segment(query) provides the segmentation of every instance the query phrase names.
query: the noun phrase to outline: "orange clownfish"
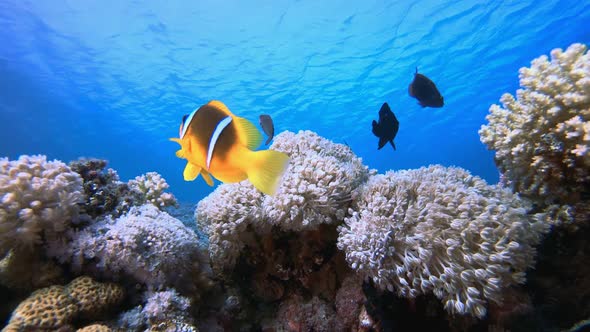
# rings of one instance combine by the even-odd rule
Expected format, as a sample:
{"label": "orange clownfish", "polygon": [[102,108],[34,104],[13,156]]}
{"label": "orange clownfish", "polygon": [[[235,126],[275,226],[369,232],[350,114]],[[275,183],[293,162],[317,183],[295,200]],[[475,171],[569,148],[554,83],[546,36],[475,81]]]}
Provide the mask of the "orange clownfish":
{"label": "orange clownfish", "polygon": [[182,148],[176,152],[176,157],[188,160],[183,173],[184,181],[194,181],[200,173],[208,185],[213,186],[212,176],[225,183],[239,182],[247,179],[258,189],[265,194],[272,195],[276,192],[283,174],[288,165],[289,157],[284,153],[272,150],[254,151],[262,142],[262,136],[258,129],[247,119],[235,116],[221,101],[211,101],[191,113],[184,116],[179,129],[179,138],[169,139],[180,144]]}

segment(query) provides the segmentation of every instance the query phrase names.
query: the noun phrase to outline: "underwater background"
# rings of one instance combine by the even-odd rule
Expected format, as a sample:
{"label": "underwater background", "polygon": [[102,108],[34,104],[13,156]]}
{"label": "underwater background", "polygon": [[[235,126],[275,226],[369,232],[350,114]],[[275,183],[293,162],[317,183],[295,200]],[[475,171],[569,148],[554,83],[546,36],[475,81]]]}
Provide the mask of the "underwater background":
{"label": "underwater background", "polygon": [[[514,93],[518,86],[518,68],[529,65],[532,59],[555,48],[564,48],[575,42],[590,43],[590,3],[583,1],[178,1],[168,2],[102,1],[4,1],[0,5],[0,155],[13,159],[22,154],[42,154],[68,162],[82,156],[106,159],[124,180],[151,170],[162,174],[179,200],[194,203],[212,191],[203,181],[184,182],[182,178],[183,161],[174,156],[177,145],[167,139],[177,135],[181,117],[214,98],[223,101],[231,111],[256,123],[259,114],[271,114],[275,124],[275,133],[308,129],[338,143],[346,142],[365,164],[382,172],[438,164],[460,166],[494,184],[499,179],[492,153],[479,141],[478,132],[492,103],[497,103],[504,92]],[[395,152],[388,146],[377,152],[377,138],[371,134],[371,123],[383,102],[388,102],[400,123]],[[416,67],[435,82],[446,101],[442,109],[422,108],[406,92]]]}
{"label": "underwater background", "polygon": [[[590,2],[561,1],[191,1],[153,2],[119,1],[9,1],[0,1],[0,326],[2,332],[225,331],[301,332],[306,331],[474,331],[500,332],[517,331],[578,332],[590,330],[590,13]],[[274,122],[273,144],[258,146],[260,130],[269,135],[268,114]]]}

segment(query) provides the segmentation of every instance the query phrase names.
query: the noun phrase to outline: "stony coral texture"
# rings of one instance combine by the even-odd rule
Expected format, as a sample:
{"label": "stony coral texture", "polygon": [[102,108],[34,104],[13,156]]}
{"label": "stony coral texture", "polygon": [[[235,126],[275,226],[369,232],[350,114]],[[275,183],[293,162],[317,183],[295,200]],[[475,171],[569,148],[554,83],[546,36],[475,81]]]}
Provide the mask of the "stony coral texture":
{"label": "stony coral texture", "polygon": [[432,166],[422,169],[393,172],[374,176],[361,188],[351,216],[346,219],[346,226],[341,226],[338,247],[345,251],[347,260],[353,269],[366,279],[372,280],[379,288],[394,291],[403,297],[414,298],[419,294],[432,293],[440,299],[450,313],[469,314],[482,318],[486,312],[486,301],[501,302],[503,288],[525,282],[525,270],[534,264],[535,246],[547,228],[546,224],[530,219],[521,200],[507,190],[488,185],[482,180],[459,168]]}
{"label": "stony coral texture", "polygon": [[282,229],[298,230],[314,228],[321,224],[333,224],[343,220],[352,199],[353,190],[366,181],[374,171],[370,171],[362,162],[361,158],[357,157],[347,145],[335,143],[311,131],[300,131],[296,134],[287,131],[276,136],[271,148],[286,153],[290,158],[290,165],[283,178],[283,182],[275,196],[266,196],[262,206],[265,219],[272,224],[279,224]]}
{"label": "stony coral texture", "polygon": [[23,155],[17,160],[9,160],[5,158],[0,158],[0,256],[4,256],[9,250],[15,247],[26,247],[31,248],[42,241],[43,237],[56,237],[68,229],[72,221],[78,214],[79,209],[77,203],[82,201],[83,197],[82,188],[82,179],[66,165],[59,161],[47,161],[46,157],[41,155],[31,156]]}
{"label": "stony coral texture", "polygon": [[75,279],[69,284],[65,286],[52,286],[35,291],[15,309],[5,329],[7,331],[53,331],[65,327],[74,320],[78,318],[97,318],[103,313],[112,309],[124,299],[124,291],[120,286],[110,283],[100,283],[88,277],[84,276]]}
{"label": "stony coral texture", "polygon": [[208,275],[210,271],[206,250],[202,247],[196,234],[179,221],[151,204],[146,204],[139,207],[134,207],[126,214],[116,219],[108,217],[78,232],[70,232],[71,241],[65,243],[59,242],[51,243],[48,249],[48,255],[56,257],[63,262],[69,262],[75,271],[94,271],[98,274],[113,277],[124,274],[143,284],[156,289],[168,286],[174,286],[186,293],[197,295],[205,288],[209,286],[210,281]]}
{"label": "stony coral texture", "polygon": [[136,199],[135,205],[141,205],[146,203],[150,203],[162,210],[166,207],[171,206],[176,206],[177,204],[176,198],[170,192],[165,192],[169,187],[169,186],[165,179],[157,172],[146,172],[148,173],[136,177],[128,182],[128,185],[131,191],[135,193]]}
{"label": "stony coral texture", "polygon": [[[502,106],[493,104],[486,119],[490,122],[479,130],[481,141],[496,152],[496,163],[505,178],[515,191],[531,199],[544,208],[552,205],[563,212],[572,206],[579,213],[588,209],[577,205],[590,194],[590,56],[584,44],[572,44],[565,52],[561,49],[552,50],[550,59],[544,55],[532,61],[530,68],[520,68],[520,88],[516,93],[516,97],[507,93],[501,97]],[[575,214],[570,212],[554,216],[554,222],[570,221]]]}
{"label": "stony coral texture", "polygon": [[247,231],[249,228],[258,234],[268,232],[272,225],[283,231],[293,231],[316,230],[321,224],[334,224],[342,222],[351,203],[353,191],[369,177],[372,173],[350,149],[344,145],[334,143],[310,131],[301,131],[297,134],[287,131],[276,136],[271,149],[283,152],[290,156],[290,163],[275,196],[265,196],[246,181],[238,183],[221,185],[211,194],[199,203],[195,215],[198,223],[209,235],[212,264],[214,268],[233,266],[244,244],[245,238],[250,238],[252,234]]}

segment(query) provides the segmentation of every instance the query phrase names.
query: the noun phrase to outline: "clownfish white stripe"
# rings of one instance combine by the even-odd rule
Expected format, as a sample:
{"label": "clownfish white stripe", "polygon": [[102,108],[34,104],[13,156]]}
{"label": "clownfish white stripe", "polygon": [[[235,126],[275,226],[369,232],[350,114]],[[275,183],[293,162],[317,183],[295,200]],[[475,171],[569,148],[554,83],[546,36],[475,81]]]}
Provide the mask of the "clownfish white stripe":
{"label": "clownfish white stripe", "polygon": [[207,160],[206,162],[207,170],[209,170],[211,161],[216,143],[223,130],[230,124],[232,120],[232,116],[227,116],[227,117],[220,121],[217,125],[210,140],[208,150]]}
{"label": "clownfish white stripe", "polygon": [[187,131],[194,116],[199,109],[196,109],[188,116],[182,125],[182,131],[180,136],[181,140],[185,135]]}

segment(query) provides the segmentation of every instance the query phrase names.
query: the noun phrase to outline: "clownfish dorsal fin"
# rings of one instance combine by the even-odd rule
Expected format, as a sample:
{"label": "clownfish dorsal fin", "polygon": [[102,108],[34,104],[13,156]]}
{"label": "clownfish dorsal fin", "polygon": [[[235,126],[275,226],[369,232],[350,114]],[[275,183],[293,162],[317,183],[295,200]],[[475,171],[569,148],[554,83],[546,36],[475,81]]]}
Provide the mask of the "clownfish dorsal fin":
{"label": "clownfish dorsal fin", "polygon": [[260,132],[253,123],[248,120],[244,118],[233,116],[236,128],[238,135],[238,139],[240,143],[241,143],[249,149],[254,150],[259,147],[262,142],[263,138]]}
{"label": "clownfish dorsal fin", "polygon": [[228,108],[225,104],[220,101],[216,100],[210,100],[212,101],[208,102],[208,105],[218,109],[220,110],[227,115],[232,115],[231,111]]}
{"label": "clownfish dorsal fin", "polygon": [[188,161],[183,172],[183,176],[185,181],[192,181],[196,179],[196,178],[200,173],[202,168],[193,164],[189,162]]}

